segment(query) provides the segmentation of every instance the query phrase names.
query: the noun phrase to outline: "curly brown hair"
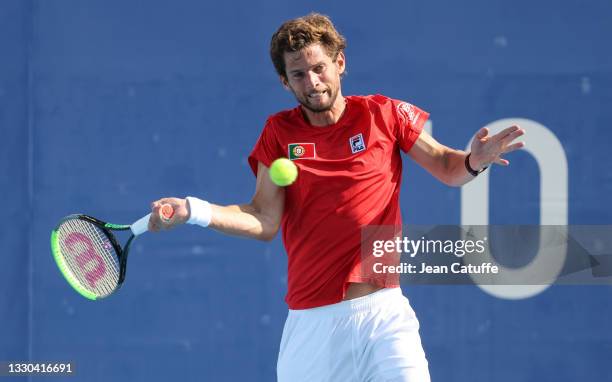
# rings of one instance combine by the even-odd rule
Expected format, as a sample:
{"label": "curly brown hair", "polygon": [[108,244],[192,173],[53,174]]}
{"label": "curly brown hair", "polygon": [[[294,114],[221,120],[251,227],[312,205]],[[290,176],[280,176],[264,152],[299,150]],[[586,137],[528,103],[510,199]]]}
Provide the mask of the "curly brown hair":
{"label": "curly brown hair", "polygon": [[346,47],[346,39],[338,32],[328,16],[316,13],[310,13],[308,15],[287,21],[281,25],[277,31],[272,37],[270,47],[270,55],[275,68],[278,74],[284,78],[287,79],[284,57],[284,52],[296,52],[313,44],[320,44],[335,63],[339,53],[343,51]]}

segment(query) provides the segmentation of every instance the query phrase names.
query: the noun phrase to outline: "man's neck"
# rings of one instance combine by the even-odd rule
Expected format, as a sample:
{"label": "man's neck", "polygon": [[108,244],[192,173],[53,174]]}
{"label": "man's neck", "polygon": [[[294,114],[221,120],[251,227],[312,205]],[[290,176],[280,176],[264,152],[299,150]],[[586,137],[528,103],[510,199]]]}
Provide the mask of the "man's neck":
{"label": "man's neck", "polygon": [[322,127],[330,125],[337,123],[342,116],[346,108],[346,101],[344,97],[339,93],[331,109],[327,111],[323,112],[314,112],[302,107],[301,108],[304,116],[311,125],[316,126]]}

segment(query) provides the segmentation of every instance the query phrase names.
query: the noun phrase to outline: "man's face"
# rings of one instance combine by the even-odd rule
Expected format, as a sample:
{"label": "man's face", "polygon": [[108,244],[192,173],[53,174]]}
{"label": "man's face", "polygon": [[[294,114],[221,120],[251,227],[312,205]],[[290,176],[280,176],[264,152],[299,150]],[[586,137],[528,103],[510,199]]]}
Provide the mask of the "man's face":
{"label": "man's face", "polygon": [[324,48],[319,44],[313,44],[297,52],[285,52],[284,56],[287,78],[280,78],[286,88],[292,91],[298,101],[302,106],[311,111],[316,113],[328,111],[331,109],[340,91],[340,75],[344,72],[345,66],[345,59],[342,51],[338,56],[335,63],[327,54]]}

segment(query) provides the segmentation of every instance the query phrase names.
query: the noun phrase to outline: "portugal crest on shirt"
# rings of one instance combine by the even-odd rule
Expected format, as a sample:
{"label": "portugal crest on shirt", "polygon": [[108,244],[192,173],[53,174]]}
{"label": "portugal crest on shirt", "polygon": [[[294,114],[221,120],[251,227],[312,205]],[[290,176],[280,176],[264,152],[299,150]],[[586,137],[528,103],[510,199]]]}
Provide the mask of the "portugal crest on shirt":
{"label": "portugal crest on shirt", "polygon": [[292,160],[305,159],[315,159],[316,155],[315,148],[315,143],[293,143],[288,145],[288,158]]}

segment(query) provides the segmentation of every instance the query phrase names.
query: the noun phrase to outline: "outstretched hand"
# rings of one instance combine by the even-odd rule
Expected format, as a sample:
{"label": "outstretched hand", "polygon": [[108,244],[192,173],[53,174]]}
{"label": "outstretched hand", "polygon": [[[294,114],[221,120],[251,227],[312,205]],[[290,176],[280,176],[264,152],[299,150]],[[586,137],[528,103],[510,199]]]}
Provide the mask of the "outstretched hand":
{"label": "outstretched hand", "polygon": [[492,163],[494,163],[505,166],[509,165],[509,161],[503,158],[502,155],[519,149],[525,146],[523,142],[513,142],[526,132],[517,125],[513,125],[494,135],[489,136],[489,130],[485,127],[481,128],[476,134],[472,143],[471,148],[470,165],[473,169],[478,170],[490,165]]}

